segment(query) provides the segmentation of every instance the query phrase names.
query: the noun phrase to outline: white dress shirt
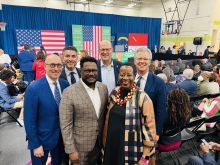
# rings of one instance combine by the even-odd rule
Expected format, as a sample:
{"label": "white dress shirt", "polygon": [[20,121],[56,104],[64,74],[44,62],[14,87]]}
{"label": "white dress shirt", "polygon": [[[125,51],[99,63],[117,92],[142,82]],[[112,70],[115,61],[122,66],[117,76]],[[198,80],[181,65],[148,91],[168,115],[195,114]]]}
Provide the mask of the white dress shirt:
{"label": "white dress shirt", "polygon": [[[146,73],[142,76],[141,75],[142,79],[140,81],[140,89],[144,91],[144,90],[146,83],[148,75],[148,72]],[[138,72],[135,78],[135,79],[136,84],[139,79],[140,75],[139,76]]]}
{"label": "white dress shirt", "polygon": [[[55,99],[55,87],[54,83],[55,81],[49,78],[47,74],[46,77],[46,78],[50,87],[51,90],[54,97]],[[60,85],[58,79],[56,81],[60,94],[61,97],[61,90]]]}
{"label": "white dress shirt", "polygon": [[101,67],[101,71],[102,83],[105,83],[103,84],[107,85],[108,91],[110,95],[111,91],[115,88],[115,76],[114,69],[113,60],[111,64],[111,65],[108,66],[104,65],[104,63],[102,61],[101,59],[100,63]]}
{"label": "white dress shirt", "polygon": [[75,67],[73,71],[68,70],[65,66],[65,71],[67,77],[67,81],[68,81],[70,85],[71,83],[71,72],[74,72],[74,76],[77,83],[79,80],[79,76],[77,71]]}
{"label": "white dress shirt", "polygon": [[84,83],[82,79],[81,80],[81,81],[90,98],[95,109],[97,117],[99,117],[100,113],[101,103],[101,101],[98,88],[96,84],[95,87],[95,89],[93,89],[89,87]]}

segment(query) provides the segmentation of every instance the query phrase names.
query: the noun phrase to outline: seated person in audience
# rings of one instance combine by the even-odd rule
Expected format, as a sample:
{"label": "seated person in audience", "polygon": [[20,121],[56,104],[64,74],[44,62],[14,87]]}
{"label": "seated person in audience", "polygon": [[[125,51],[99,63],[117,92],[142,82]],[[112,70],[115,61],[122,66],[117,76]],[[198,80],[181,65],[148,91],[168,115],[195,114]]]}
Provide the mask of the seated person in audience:
{"label": "seated person in audience", "polygon": [[209,79],[210,85],[210,94],[214,94],[219,93],[219,84],[216,82],[217,78],[215,74],[213,73],[209,73],[211,74]]}
{"label": "seated person in audience", "polygon": [[202,59],[201,62],[202,63],[201,66],[201,70],[206,71],[210,71],[212,69],[212,65],[209,61],[208,59]]}
{"label": "seated person in audience", "polygon": [[8,91],[7,85],[13,82],[14,80],[14,74],[11,70],[5,69],[1,71],[0,74],[0,106],[5,109],[15,108],[19,108],[23,107],[23,103],[22,98],[23,100],[23,94],[19,94],[16,96],[10,96],[9,92]]}
{"label": "seated person in audience", "polygon": [[176,62],[175,64],[173,60],[172,60],[168,62],[168,64],[173,71],[175,75],[180,73],[179,72],[180,69],[178,65],[176,65]]}
{"label": "seated person in audience", "polygon": [[179,57],[177,60],[177,64],[176,64],[179,68],[179,73],[182,73],[186,68],[186,63],[185,65]]}
{"label": "seated person in audience", "polygon": [[197,63],[194,67],[194,71],[193,69],[194,73],[192,80],[197,81],[199,76],[200,76],[201,72],[200,65],[198,64]]}
{"label": "seated person in audience", "polygon": [[4,53],[4,52],[1,48],[0,50],[0,63],[9,65],[10,67],[11,63],[11,59],[9,55]]}
{"label": "seated person in audience", "polygon": [[216,81],[220,86],[220,76],[219,71],[220,65],[217,65],[213,67],[213,73],[216,77]]}
{"label": "seated person in audience", "polygon": [[[191,115],[192,108],[191,107],[190,100],[188,94],[182,89],[178,88],[173,90],[168,94],[167,101],[168,106],[167,108],[168,112],[168,116],[165,124],[164,131],[163,135],[161,136],[160,137],[158,144],[158,149],[161,151],[168,151],[172,149],[178,148],[181,144],[181,133],[180,133],[182,127],[189,122]],[[171,132],[175,131],[173,132],[179,132],[174,135]],[[173,136],[168,136],[170,132]]]}
{"label": "seated person in audience", "polygon": [[211,78],[211,73],[207,71],[203,71],[199,77],[198,78],[198,85],[196,94],[198,95],[202,95],[211,94],[213,90],[212,91],[212,86],[211,86],[212,84],[213,83],[209,82],[210,76]]}
{"label": "seated person in audience", "polygon": [[37,80],[44,76],[46,72],[44,67],[45,63],[45,55],[43,51],[39,51],[37,54],[37,57],[33,64],[32,69],[33,70],[36,72],[35,76],[36,74],[35,80]]}
{"label": "seated person in audience", "polygon": [[180,88],[184,89],[187,93],[190,96],[194,96],[196,93],[197,86],[196,82],[192,80],[193,74],[193,70],[191,69],[185,69],[183,72],[183,76],[185,79],[184,81],[177,83],[177,86]]}
{"label": "seated person in audience", "polygon": [[[171,78],[170,80],[169,82],[167,77],[166,74],[162,73],[161,73],[156,75],[159,77],[164,81],[166,89],[166,97],[167,97],[169,93],[173,90],[177,88],[176,84],[171,82],[170,81],[172,80]],[[174,78],[175,80],[175,77]]]}
{"label": "seated person in audience", "polygon": [[210,142],[207,144],[202,143],[200,146],[201,149],[203,153],[203,157],[201,158],[197,156],[193,156],[189,158],[188,165],[220,165],[220,156],[217,161],[215,159],[213,155],[210,151],[209,147],[211,147],[212,150],[216,151],[220,151],[220,144],[214,142]]}

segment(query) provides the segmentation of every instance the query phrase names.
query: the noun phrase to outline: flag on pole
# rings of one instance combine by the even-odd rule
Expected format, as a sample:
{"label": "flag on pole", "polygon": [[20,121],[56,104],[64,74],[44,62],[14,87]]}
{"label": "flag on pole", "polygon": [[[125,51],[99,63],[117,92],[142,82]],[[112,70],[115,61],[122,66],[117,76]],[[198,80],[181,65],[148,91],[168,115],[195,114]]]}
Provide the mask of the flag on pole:
{"label": "flag on pole", "polygon": [[44,46],[45,49],[48,54],[51,54],[56,52],[58,53],[62,53],[62,51],[65,46],[65,35],[64,31],[54,30],[33,30],[21,29],[17,29],[16,31],[17,45],[18,51],[19,53],[22,49],[21,45],[26,44],[27,44],[32,47],[34,47],[36,51],[38,51],[40,50],[40,46]]}
{"label": "flag on pole", "polygon": [[76,25],[72,25],[72,29],[73,45],[74,46],[76,47],[78,51],[83,49],[87,51],[89,55],[97,59],[100,59],[99,52],[99,45],[100,41],[105,40],[109,40],[110,42],[111,36],[111,29],[110,27],[102,26],[92,26]]}

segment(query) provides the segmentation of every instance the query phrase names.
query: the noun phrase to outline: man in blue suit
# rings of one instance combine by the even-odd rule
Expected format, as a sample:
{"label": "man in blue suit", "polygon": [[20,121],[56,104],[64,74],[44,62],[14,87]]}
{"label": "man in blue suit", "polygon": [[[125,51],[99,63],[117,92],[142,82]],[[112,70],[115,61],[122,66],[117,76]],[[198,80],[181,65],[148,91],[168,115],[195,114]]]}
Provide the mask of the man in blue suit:
{"label": "man in blue suit", "polygon": [[110,41],[104,40],[100,42],[99,47],[99,51],[101,59],[102,60],[98,61],[98,80],[106,85],[107,85],[108,90],[109,94],[117,84],[118,80],[118,76],[119,70],[122,64],[121,62],[112,59],[112,55],[113,49]]}
{"label": "man in blue suit", "polygon": [[26,89],[24,103],[24,122],[26,133],[28,140],[28,148],[30,149],[31,155],[32,165],[45,165],[49,151],[52,158],[52,165],[61,165],[62,157],[64,154],[64,150],[60,127],[59,118],[59,114],[58,109],[62,91],[70,84],[65,80],[59,79],[62,69],[62,65],[60,57],[55,55],[50,55],[45,59],[45,64],[46,76],[34,82]]}
{"label": "man in blue suit", "polygon": [[35,73],[32,69],[32,67],[33,63],[36,58],[35,53],[34,55],[33,51],[30,51],[29,46],[25,44],[24,46],[24,50],[18,55],[18,62],[20,66],[20,69],[23,73],[24,77],[24,81],[27,81],[29,83],[33,81],[35,77]]}
{"label": "man in blue suit", "polygon": [[156,121],[156,130],[158,135],[162,135],[165,120],[167,115],[166,108],[166,95],[165,84],[162,79],[150,72],[149,73],[149,68],[150,62],[152,58],[152,54],[150,50],[146,48],[138,48],[135,53],[134,62],[136,67],[137,73],[135,79],[136,82],[140,89],[145,91],[149,96],[153,102],[155,115]]}

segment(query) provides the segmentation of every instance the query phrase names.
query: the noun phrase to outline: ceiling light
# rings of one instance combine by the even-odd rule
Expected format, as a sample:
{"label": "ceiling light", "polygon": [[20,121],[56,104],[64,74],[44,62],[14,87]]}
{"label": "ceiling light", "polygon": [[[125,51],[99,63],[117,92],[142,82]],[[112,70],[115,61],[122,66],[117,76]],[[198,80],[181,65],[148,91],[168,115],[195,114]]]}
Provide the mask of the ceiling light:
{"label": "ceiling light", "polygon": [[138,4],[131,2],[133,3],[128,4],[128,7],[131,8],[137,5]]}
{"label": "ceiling light", "polygon": [[113,0],[109,0],[105,1],[106,4],[110,4],[113,3]]}

